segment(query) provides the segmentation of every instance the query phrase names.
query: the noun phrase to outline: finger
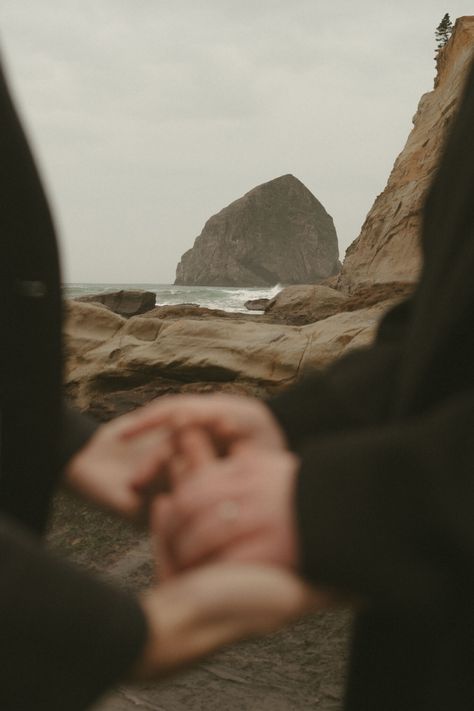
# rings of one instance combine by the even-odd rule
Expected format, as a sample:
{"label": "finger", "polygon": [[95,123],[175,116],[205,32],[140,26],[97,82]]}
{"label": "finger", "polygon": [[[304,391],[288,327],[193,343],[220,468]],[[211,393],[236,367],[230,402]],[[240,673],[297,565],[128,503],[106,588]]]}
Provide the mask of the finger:
{"label": "finger", "polygon": [[139,493],[149,490],[152,485],[154,490],[159,490],[161,484],[164,488],[167,484],[168,470],[168,465],[171,459],[173,452],[171,441],[169,437],[165,439],[161,437],[157,438],[157,442],[152,436],[148,440],[140,443],[143,448],[139,463],[136,467],[131,483],[133,490]]}
{"label": "finger", "polygon": [[[213,506],[202,509],[199,515],[194,517],[188,525],[176,527],[172,537],[171,544],[173,558],[181,569],[193,567],[218,558],[226,558],[231,550],[242,543],[245,538],[256,535],[262,526],[253,516],[240,508],[237,501],[224,500]],[[233,512],[237,515],[228,515]]]}
{"label": "finger", "polygon": [[221,414],[207,428],[213,439],[214,445],[220,456],[224,456],[238,452],[241,444],[245,446],[249,441],[252,442],[252,438],[255,434],[255,430],[249,422],[241,416],[228,417],[223,409]]}
{"label": "finger", "polygon": [[[147,405],[139,408],[133,411],[120,416],[106,424],[113,429],[122,438],[134,437],[154,428],[155,432],[163,431],[164,436],[169,433],[166,424],[167,417],[162,418],[158,416],[159,413],[158,405]],[[140,427],[140,423],[145,423],[149,423],[149,426]],[[155,415],[155,408],[156,410],[156,418]]]}
{"label": "finger", "polygon": [[231,545],[224,547],[215,555],[215,559],[225,561],[236,563],[259,563],[267,565],[274,565],[291,570],[295,570],[290,566],[283,565],[278,552],[278,548],[274,547],[268,537],[264,528],[260,529],[256,527],[248,536],[244,536],[237,540]]}
{"label": "finger", "polygon": [[187,479],[186,461],[182,454],[180,448],[179,439],[176,435],[174,438],[175,444],[175,453],[171,458],[169,462],[169,471],[171,486],[174,491],[179,485]]}
{"label": "finger", "polygon": [[212,462],[217,456],[209,436],[203,431],[193,428],[189,428],[176,432],[173,437],[173,446],[175,453],[170,459],[169,464],[169,473],[173,489],[177,488],[190,478],[195,475],[196,471],[209,462]]}
{"label": "finger", "polygon": [[195,428],[189,428],[180,433],[180,445],[182,454],[186,461],[188,469],[192,472],[217,458],[217,453],[210,437],[204,430]]}
{"label": "finger", "polygon": [[225,405],[219,397],[215,395],[174,395],[160,398],[126,416],[128,420],[122,430],[122,436],[127,438],[154,427],[165,425],[171,429],[177,429],[193,425],[213,428],[225,412]]}
{"label": "finger", "polygon": [[152,546],[154,553],[156,575],[159,580],[166,580],[172,577],[176,574],[177,570],[173,560],[172,551],[170,545],[173,533],[173,508],[171,496],[162,495],[156,499],[152,507],[151,516],[151,532]]}
{"label": "finger", "polygon": [[[242,622],[247,621],[250,626],[248,631],[252,633],[265,633],[277,628],[298,617],[321,608],[324,598],[319,596],[318,592],[293,573],[286,571],[281,568],[264,564],[240,564],[229,563],[215,563],[215,570],[227,570],[227,575],[232,575],[233,568],[238,574],[238,578],[233,583],[233,589],[227,592],[227,597],[233,594],[232,604],[239,607],[237,614]],[[247,587],[246,594],[241,594]]]}
{"label": "finger", "polygon": [[143,503],[142,498],[132,491],[125,487],[118,486],[114,492],[110,492],[107,498],[107,505],[100,499],[97,500],[98,505],[112,511],[133,523],[139,525],[143,525]]}
{"label": "finger", "polygon": [[238,438],[242,435],[242,430],[245,429],[245,425],[240,420],[236,421],[229,418],[224,413],[215,424],[215,431],[216,435],[225,440],[232,440]]}
{"label": "finger", "polygon": [[175,515],[175,531],[177,532],[188,525],[196,518],[201,518],[204,511],[210,511],[222,501],[240,498],[244,488],[244,482],[238,477],[229,475],[235,470],[234,463],[228,460],[216,459],[214,461],[197,469],[193,476],[183,478],[175,487],[173,484]]}

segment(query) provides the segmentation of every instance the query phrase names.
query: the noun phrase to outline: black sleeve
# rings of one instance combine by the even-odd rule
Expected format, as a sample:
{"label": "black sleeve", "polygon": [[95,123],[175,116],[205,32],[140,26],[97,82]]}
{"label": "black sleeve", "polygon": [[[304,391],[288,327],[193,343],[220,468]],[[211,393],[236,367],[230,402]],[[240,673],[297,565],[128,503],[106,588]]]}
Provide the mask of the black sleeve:
{"label": "black sleeve", "polygon": [[100,423],[74,409],[64,401],[63,403],[61,417],[60,448],[60,464],[63,468],[72,456],[82,448],[92,436],[98,427]]}
{"label": "black sleeve", "polygon": [[132,596],[114,588],[58,560],[42,549],[37,540],[7,517],[0,516],[0,708],[10,711],[25,711],[33,708],[37,711],[74,711],[85,708],[129,670],[138,657],[146,639],[146,621],[138,603]]}
{"label": "black sleeve", "polygon": [[403,603],[425,608],[427,604],[442,609],[446,602],[463,591],[472,597],[474,591],[474,444],[471,427],[474,420],[474,391],[470,390],[445,401],[432,410],[399,423],[325,436],[311,440],[298,450],[302,460],[298,483],[296,506],[300,531],[302,572],[312,581],[356,595],[365,596],[373,603]]}
{"label": "black sleeve", "polygon": [[374,344],[366,348],[355,350],[337,361],[325,371],[308,376],[291,388],[268,401],[268,405],[286,433],[292,449],[309,436],[326,432],[342,431],[351,427],[359,427],[383,421],[390,408],[397,383],[400,361],[413,307],[413,297],[390,309],[379,326]]}

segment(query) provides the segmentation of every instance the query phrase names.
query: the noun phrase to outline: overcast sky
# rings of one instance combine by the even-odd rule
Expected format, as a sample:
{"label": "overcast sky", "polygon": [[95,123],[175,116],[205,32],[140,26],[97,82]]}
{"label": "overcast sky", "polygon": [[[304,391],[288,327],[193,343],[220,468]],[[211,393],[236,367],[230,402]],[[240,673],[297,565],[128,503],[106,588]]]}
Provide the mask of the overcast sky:
{"label": "overcast sky", "polygon": [[65,281],[172,282],[180,255],[191,246],[207,218],[256,185],[286,173],[293,173],[312,191],[334,218],[342,254],[355,237],[374,199],[384,187],[394,161],[406,141],[420,96],[432,88],[434,73],[434,30],[446,11],[454,18],[474,12],[473,1],[417,0],[338,2],[309,0],[7,0],[0,0],[0,38],[12,85],[44,174],[61,238]]}

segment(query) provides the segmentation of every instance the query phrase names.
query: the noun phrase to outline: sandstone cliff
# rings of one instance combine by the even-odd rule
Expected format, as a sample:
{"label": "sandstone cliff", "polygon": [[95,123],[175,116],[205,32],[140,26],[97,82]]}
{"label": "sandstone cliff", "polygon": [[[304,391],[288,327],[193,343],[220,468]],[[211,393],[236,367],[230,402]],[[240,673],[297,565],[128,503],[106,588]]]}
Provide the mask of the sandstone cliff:
{"label": "sandstone cliff", "polygon": [[415,116],[413,129],[402,152],[397,159],[385,189],[377,198],[365,221],[360,235],[347,252],[339,282],[340,287],[351,289],[360,284],[412,281],[416,280],[420,266],[419,238],[421,219],[421,210],[426,192],[430,184],[450,122],[454,115],[470,63],[474,53],[474,17],[461,17],[457,21],[450,41],[440,53],[438,61],[438,75],[435,81],[435,89],[422,97]]}
{"label": "sandstone cliff", "polygon": [[292,175],[285,175],[255,188],[208,220],[201,234],[196,239],[193,247],[182,256],[176,272],[176,284],[234,286],[271,286],[278,283],[315,283],[339,271],[337,236],[332,219],[321,204],[303,184]]}

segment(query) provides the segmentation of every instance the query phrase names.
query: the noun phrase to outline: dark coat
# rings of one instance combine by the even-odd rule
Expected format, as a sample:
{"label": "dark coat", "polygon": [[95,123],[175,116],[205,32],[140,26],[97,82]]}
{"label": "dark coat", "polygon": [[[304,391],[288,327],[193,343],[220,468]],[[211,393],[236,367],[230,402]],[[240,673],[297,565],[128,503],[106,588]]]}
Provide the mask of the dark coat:
{"label": "dark coat", "polygon": [[343,358],[324,373],[312,377],[270,403],[302,461],[296,497],[301,539],[302,570],[311,580],[362,600],[364,611],[357,622],[347,696],[347,708],[368,711],[465,711],[474,709],[474,68],[425,206],[423,232],[424,268],[414,297],[392,310],[381,324],[375,344]]}
{"label": "dark coat", "polygon": [[1,439],[0,462],[0,708],[5,711],[71,711],[84,708],[131,666],[143,645],[146,633],[143,616],[135,599],[57,560],[42,549],[39,536],[44,530],[52,494],[58,482],[61,466],[86,440],[91,432],[91,426],[77,415],[61,409],[61,313],[58,259],[54,230],[44,193],[0,69],[0,246],[1,340],[0,411]]}

